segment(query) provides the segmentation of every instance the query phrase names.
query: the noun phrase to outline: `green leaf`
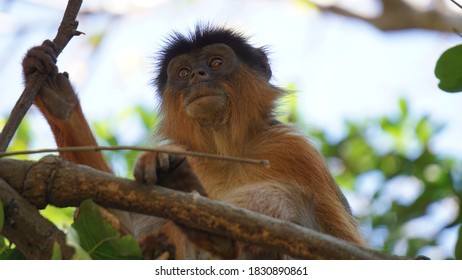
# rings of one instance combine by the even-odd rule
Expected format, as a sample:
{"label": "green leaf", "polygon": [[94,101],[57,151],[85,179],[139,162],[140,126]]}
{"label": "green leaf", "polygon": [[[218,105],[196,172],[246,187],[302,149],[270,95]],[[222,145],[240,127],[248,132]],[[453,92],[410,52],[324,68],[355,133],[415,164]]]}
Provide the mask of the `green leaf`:
{"label": "green leaf", "polygon": [[0,260],[24,260],[25,258],[23,254],[16,248],[11,248],[12,246],[6,239],[6,238],[0,235]]}
{"label": "green leaf", "polygon": [[75,222],[72,226],[78,233],[80,241],[80,245],[84,250],[88,252],[92,259],[142,259],[141,248],[133,237],[128,235],[121,237],[117,230],[113,228],[110,224],[103,219],[96,205],[90,200],[86,200],[81,205],[78,219]]}
{"label": "green leaf", "polygon": [[407,101],[405,99],[401,98],[400,100],[399,98],[399,105],[402,116],[404,118],[408,116],[408,110],[409,112]]}
{"label": "green leaf", "polygon": [[379,170],[383,172],[386,177],[387,178],[391,178],[395,176],[401,171],[402,161],[400,157],[392,153],[388,153],[388,154],[383,155],[378,162],[378,166]]}
{"label": "green leaf", "polygon": [[78,232],[74,229],[75,228],[70,227],[66,235],[66,243],[71,246],[75,249],[75,253],[73,257],[73,259],[80,260],[90,260],[92,259],[88,252],[83,249],[80,245],[80,240]]}
{"label": "green leaf", "polygon": [[373,149],[362,136],[356,135],[344,140],[345,141],[339,145],[339,156],[343,159],[345,166],[355,173],[360,173],[369,171],[375,168],[377,164],[377,161],[375,152]]}
{"label": "green leaf", "polygon": [[16,248],[14,249],[9,249],[4,252],[0,254],[0,260],[24,260],[26,259],[24,255]]}
{"label": "green leaf", "polygon": [[55,241],[53,245],[53,253],[51,259],[54,260],[62,260],[62,256],[61,252],[60,245]]}
{"label": "green leaf", "polygon": [[0,232],[2,231],[4,223],[4,211],[3,206],[1,200],[0,203]]}
{"label": "green leaf", "polygon": [[427,143],[434,133],[432,125],[428,119],[428,117],[423,117],[418,123],[416,129],[416,133],[420,141],[425,144]]}
{"label": "green leaf", "polygon": [[443,53],[439,59],[436,64],[435,71],[435,75],[440,81],[439,88],[447,92],[453,93],[462,91],[462,45],[458,45],[447,50]]}

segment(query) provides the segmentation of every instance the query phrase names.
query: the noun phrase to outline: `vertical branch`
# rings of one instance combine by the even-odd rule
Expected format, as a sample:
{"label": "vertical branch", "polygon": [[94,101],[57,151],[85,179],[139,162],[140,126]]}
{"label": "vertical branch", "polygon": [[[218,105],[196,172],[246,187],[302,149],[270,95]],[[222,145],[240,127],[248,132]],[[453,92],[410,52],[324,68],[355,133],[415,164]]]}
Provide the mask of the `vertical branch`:
{"label": "vertical branch", "polygon": [[[0,151],[6,151],[6,150],[18,127],[27,112],[31,106],[38,92],[47,78],[47,75],[38,73],[34,73],[11,112],[8,120],[0,135]],[[76,18],[82,4],[82,0],[69,0],[61,23],[56,36],[53,40],[56,46],[56,57],[60,54],[72,37],[82,34],[82,33],[76,30],[78,24]]]}

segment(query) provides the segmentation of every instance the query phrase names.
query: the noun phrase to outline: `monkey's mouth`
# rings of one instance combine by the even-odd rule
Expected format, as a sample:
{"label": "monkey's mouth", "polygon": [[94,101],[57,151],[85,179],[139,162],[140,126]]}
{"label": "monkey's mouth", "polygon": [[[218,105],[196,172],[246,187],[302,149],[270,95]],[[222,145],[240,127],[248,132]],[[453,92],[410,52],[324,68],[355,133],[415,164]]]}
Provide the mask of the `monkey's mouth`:
{"label": "monkey's mouth", "polygon": [[199,94],[192,96],[185,101],[186,105],[188,106],[193,103],[200,100],[203,102],[212,101],[217,98],[223,98],[224,96],[224,94],[220,93],[214,93],[212,94]]}

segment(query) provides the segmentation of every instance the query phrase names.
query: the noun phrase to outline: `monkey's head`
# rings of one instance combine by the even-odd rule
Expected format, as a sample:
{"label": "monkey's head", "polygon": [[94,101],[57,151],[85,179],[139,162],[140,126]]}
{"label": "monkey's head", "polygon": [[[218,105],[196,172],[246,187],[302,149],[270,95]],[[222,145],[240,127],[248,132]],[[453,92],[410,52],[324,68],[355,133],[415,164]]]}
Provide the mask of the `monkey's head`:
{"label": "monkey's head", "polygon": [[161,51],[157,71],[158,75],[155,79],[155,84],[162,101],[161,109],[165,118],[164,125],[175,123],[178,130],[178,125],[195,125],[202,129],[210,128],[215,129],[223,127],[236,125],[245,126],[247,121],[252,122],[272,117],[273,103],[281,91],[269,83],[272,74],[265,49],[251,46],[246,38],[233,30],[220,27],[206,26],[197,26],[195,30],[186,35],[175,33],[171,35],[165,48]]}

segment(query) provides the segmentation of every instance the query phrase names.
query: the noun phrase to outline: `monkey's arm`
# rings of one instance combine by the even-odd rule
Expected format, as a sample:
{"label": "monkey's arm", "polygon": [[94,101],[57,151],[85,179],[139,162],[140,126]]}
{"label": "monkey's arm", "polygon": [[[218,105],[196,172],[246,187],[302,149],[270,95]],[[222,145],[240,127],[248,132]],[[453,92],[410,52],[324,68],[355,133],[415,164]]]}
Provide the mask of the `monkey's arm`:
{"label": "monkey's arm", "polygon": [[[22,63],[25,82],[28,83],[33,73],[38,72],[48,75],[47,79],[34,100],[34,103],[45,117],[52,131],[58,147],[83,146],[96,146],[97,143],[89,126],[85,118],[78,98],[71,84],[67,73],[58,73],[58,69],[56,65],[56,58],[52,42],[47,40],[40,46],[31,48],[27,53]],[[64,158],[74,163],[86,165],[105,172],[112,173],[111,169],[105,160],[101,152],[61,152],[60,155]],[[130,232],[130,224],[127,213],[119,210],[107,210],[99,206],[100,212],[106,221],[110,223],[122,233]]]}
{"label": "monkey's arm", "polygon": [[[36,71],[48,75],[47,80],[39,92],[34,102],[46,119],[54,135],[58,147],[81,146],[95,146],[97,143],[89,126],[85,118],[77,96],[71,84],[67,73],[58,73],[58,69],[56,65],[56,58],[51,41],[45,41],[43,45],[32,48],[27,53],[22,63],[23,67],[25,82],[28,83],[31,76]],[[62,152],[61,156],[66,159],[73,162],[86,165],[107,172],[112,172],[110,168],[100,152]]]}

